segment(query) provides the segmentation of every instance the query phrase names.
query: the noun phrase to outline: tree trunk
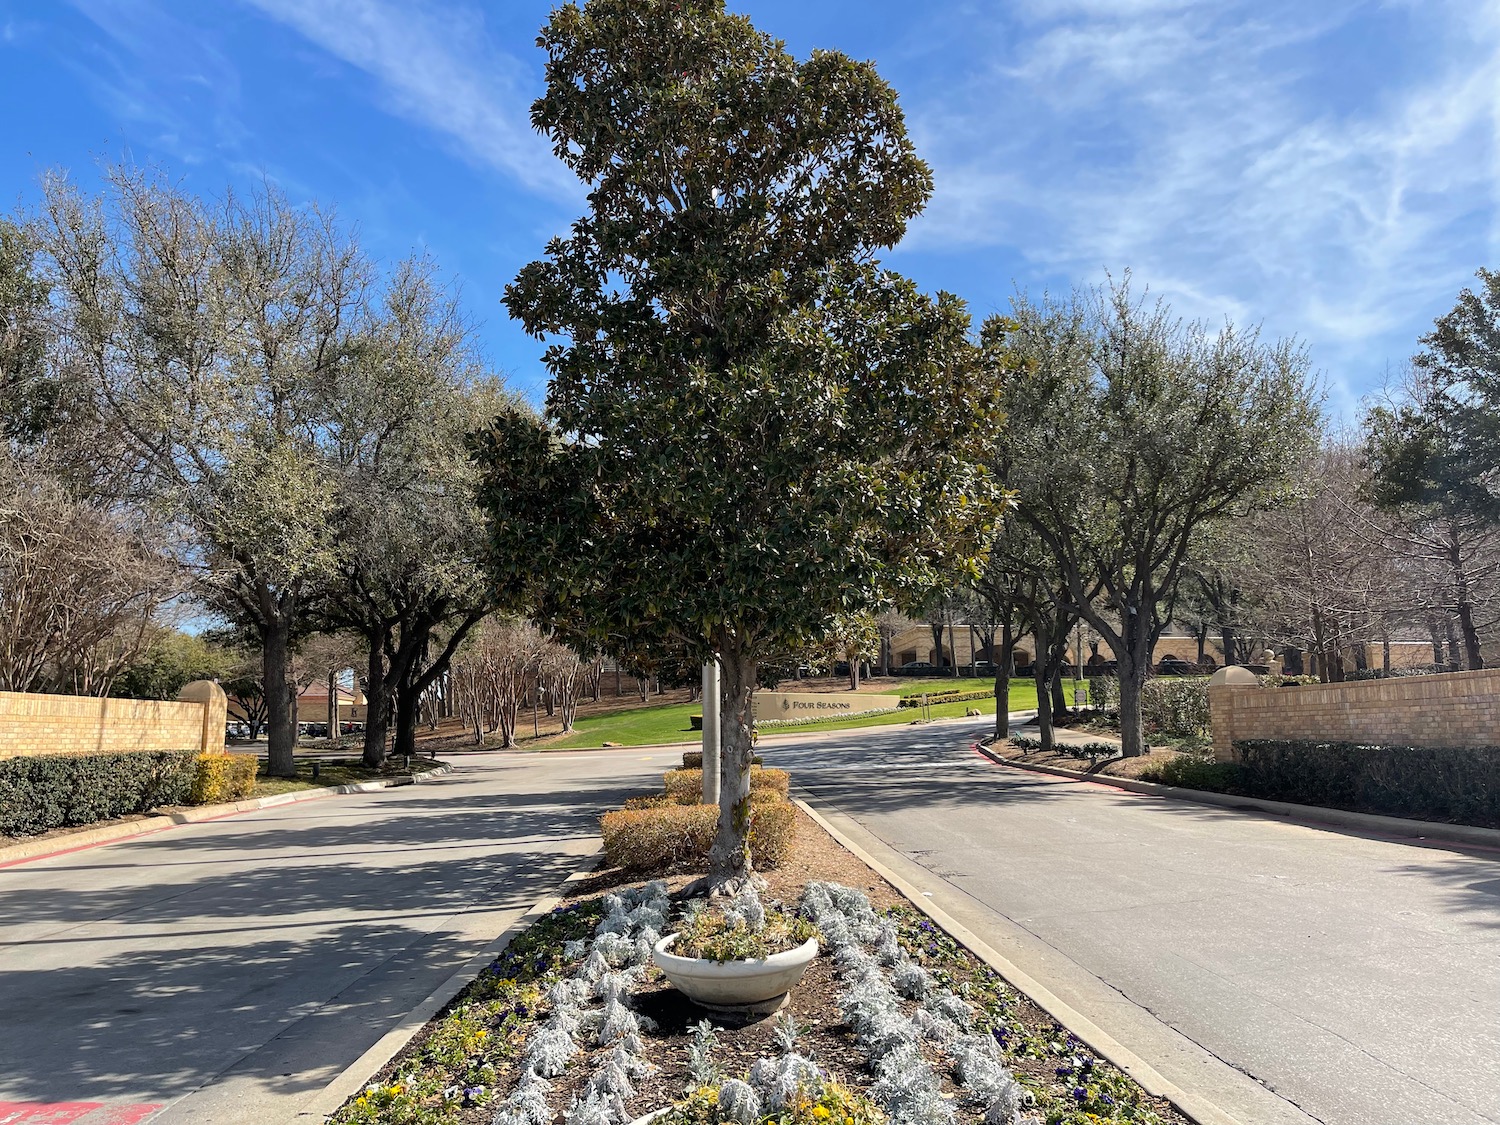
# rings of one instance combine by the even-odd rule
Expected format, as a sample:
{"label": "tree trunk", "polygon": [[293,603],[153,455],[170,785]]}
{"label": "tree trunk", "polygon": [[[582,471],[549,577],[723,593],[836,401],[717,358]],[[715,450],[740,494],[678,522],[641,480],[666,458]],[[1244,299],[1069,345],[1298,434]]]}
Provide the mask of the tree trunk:
{"label": "tree trunk", "polygon": [[1239,664],[1236,650],[1237,646],[1235,632],[1231,625],[1221,625],[1221,645],[1224,665],[1229,666]]}
{"label": "tree trunk", "polygon": [[1118,658],[1120,693],[1120,721],[1122,745],[1122,754],[1126,757],[1142,756],[1146,751],[1142,719],[1142,695],[1145,666],[1129,654],[1120,654]]}
{"label": "tree trunk", "polygon": [[386,673],[385,652],[390,632],[383,630],[372,630],[366,634],[369,652],[366,688],[367,711],[363,744],[362,765],[378,770],[386,761],[388,728],[390,713],[390,689]]}
{"label": "tree trunk", "polygon": [[288,677],[290,656],[290,630],[284,618],[276,618],[266,623],[262,630],[263,645],[262,664],[268,745],[267,758],[267,772],[269,776],[287,778],[295,777],[296,716]]}
{"label": "tree trunk", "polygon": [[[996,699],[996,711],[995,736],[997,740],[1007,738],[1009,733],[1008,708],[1008,696],[1011,674],[1012,654],[1015,641],[1012,626],[1007,621],[1002,627],[1001,649],[996,665],[995,693]],[[995,655],[992,648],[992,659]]]}
{"label": "tree trunk", "polygon": [[1037,719],[1042,750],[1051,751],[1055,746],[1050,690],[1048,684],[1051,674],[1050,669],[1046,667],[1047,658],[1043,653],[1043,646],[1039,643],[1037,657],[1033,662],[1033,671],[1037,700]]}
{"label": "tree trunk", "polygon": [[397,689],[395,696],[395,734],[391,753],[393,757],[416,756],[415,735],[419,721],[422,690],[407,677]]}
{"label": "tree trunk", "polygon": [[1062,680],[1064,671],[1066,667],[1065,658],[1060,658],[1053,663],[1053,669],[1051,676],[1050,690],[1054,720],[1059,716],[1067,716],[1069,711],[1069,705],[1065,689]]}
{"label": "tree trunk", "polygon": [[951,676],[957,678],[959,674],[959,667],[957,661],[956,638],[954,625],[951,618],[948,624],[949,649],[951,657]]}
{"label": "tree trunk", "polygon": [[709,886],[713,893],[733,893],[745,881],[754,877],[748,841],[750,806],[750,772],[753,756],[752,723],[752,698],[756,683],[756,661],[728,638],[719,638],[721,689],[719,717],[720,737],[720,795],[717,833],[710,854]]}
{"label": "tree trunk", "polygon": [[1456,628],[1451,616],[1445,623],[1445,632],[1448,656],[1447,665],[1449,671],[1458,671],[1462,668],[1459,642]]}
{"label": "tree trunk", "polygon": [[856,653],[851,653],[848,663],[850,686],[851,691],[858,691],[860,686],[860,679],[861,667],[859,655]]}
{"label": "tree trunk", "polygon": [[929,622],[929,627],[933,638],[935,650],[932,662],[935,669],[940,672],[943,666],[943,645],[944,623],[940,620],[936,624]]}
{"label": "tree trunk", "polygon": [[1391,671],[1391,642],[1388,634],[1382,638],[1382,672],[1387,676]]}
{"label": "tree trunk", "polygon": [[338,737],[338,716],[337,675],[336,671],[330,670],[327,677],[327,699],[326,703],[327,735],[330,744],[336,744]]}

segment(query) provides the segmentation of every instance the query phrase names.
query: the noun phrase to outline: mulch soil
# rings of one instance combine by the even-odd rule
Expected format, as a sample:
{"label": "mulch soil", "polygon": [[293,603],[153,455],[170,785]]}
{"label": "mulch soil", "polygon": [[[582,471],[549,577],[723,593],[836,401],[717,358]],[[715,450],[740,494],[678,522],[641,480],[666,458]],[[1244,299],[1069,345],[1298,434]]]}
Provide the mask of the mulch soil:
{"label": "mulch soil", "polygon": [[[835,1080],[859,1089],[872,1083],[853,1034],[840,1018],[837,999],[842,987],[831,957],[824,954],[813,961],[782,1012],[772,1016],[736,1017],[710,1013],[692,1004],[653,969],[631,995],[631,1007],[657,1025],[643,1036],[646,1057],[658,1070],[634,1082],[638,1093],[626,1106],[638,1116],[678,1100],[692,1087],[688,1051],[700,1020],[711,1019],[718,1042],[713,1058],[722,1075],[742,1077],[756,1058],[779,1053],[774,1042],[778,1021],[788,1014],[799,1028],[796,1050],[815,1059]],[[769,905],[776,899],[793,911],[807,883],[818,879],[864,890],[876,911],[900,910],[904,944],[928,943],[917,951],[930,970],[957,992],[966,981],[1000,995],[1013,1039],[1031,1045],[1028,1055],[1011,1055],[1006,1062],[1025,1085],[1029,1079],[1066,1098],[1073,1079],[1057,1075],[1065,1056],[1093,1054],[1042,1010],[1007,985],[913,909],[904,897],[832,838],[799,807],[796,843],[788,860],[777,870],[762,872],[769,885],[761,897]],[[552,1084],[551,1102],[559,1120],[608,1051],[602,1049],[580,1054]],[[571,882],[563,904],[586,903],[611,891],[645,881],[616,870],[602,870],[587,879]],[[513,1062],[496,1075],[494,1095],[487,1104],[464,1107],[454,1119],[466,1125],[489,1125],[499,1101],[509,1092],[519,1075]],[[1106,1063],[1099,1062],[1094,1073],[1108,1073],[1112,1082],[1130,1085],[1138,1105],[1155,1113],[1162,1125],[1187,1125],[1188,1120],[1163,1100],[1151,1098]],[[373,1080],[384,1084],[397,1080],[406,1058],[419,1051],[433,1023]],[[943,1077],[945,1096],[956,1093],[940,1055],[924,1042],[923,1049]],[[663,876],[675,898],[694,877],[693,872]],[[980,1117],[955,1098],[960,1123],[975,1125]]]}

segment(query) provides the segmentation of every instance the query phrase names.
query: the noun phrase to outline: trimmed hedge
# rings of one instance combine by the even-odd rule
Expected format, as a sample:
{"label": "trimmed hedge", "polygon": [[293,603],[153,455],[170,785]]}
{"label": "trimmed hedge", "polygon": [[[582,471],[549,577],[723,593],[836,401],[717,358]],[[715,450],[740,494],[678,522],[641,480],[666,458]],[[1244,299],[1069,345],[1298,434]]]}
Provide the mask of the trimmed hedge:
{"label": "trimmed hedge", "polygon": [[[703,788],[702,769],[681,769],[667,772],[663,777],[666,795],[680,804],[691,805],[701,801]],[[750,787],[752,795],[762,792],[774,793],[781,800],[787,799],[789,787],[789,776],[785,770],[757,767],[752,765],[750,776]]]}
{"label": "trimmed hedge", "polygon": [[[680,866],[703,866],[717,830],[719,808],[713,805],[690,804],[625,809],[608,813],[600,818],[605,857],[609,864],[638,872],[660,871]],[[790,851],[795,835],[795,809],[788,801],[752,802],[749,814],[749,838],[752,861],[757,868],[769,869],[778,866]]]}
{"label": "trimmed hedge", "polygon": [[[703,755],[701,750],[695,751],[684,751],[683,756],[683,769],[701,769]],[[759,755],[752,755],[752,764],[758,766],[763,764],[762,759]]]}
{"label": "trimmed hedge", "polygon": [[1210,725],[1207,678],[1166,679],[1156,678],[1147,681],[1142,692],[1142,717],[1147,733],[1186,737],[1208,733]]}
{"label": "trimmed hedge", "polygon": [[[928,692],[927,697],[928,704],[934,706],[948,703],[995,698],[995,693],[993,689],[973,691],[958,691]],[[899,708],[915,708],[922,706],[922,699],[920,695],[902,697],[899,702]]]}
{"label": "trimmed hedge", "polygon": [[1243,793],[1240,783],[1241,768],[1237,763],[1221,762],[1199,755],[1184,754],[1145,766],[1139,773],[1140,779],[1167,785],[1214,792]]}
{"label": "trimmed hedge", "polygon": [[220,751],[201,754],[196,760],[196,771],[191,791],[191,803],[196,805],[215,804],[246,799],[254,789],[259,762],[255,755],[238,755]]}
{"label": "trimmed hedge", "polygon": [[1435,748],[1276,740],[1246,740],[1233,743],[1240,760],[1231,791],[1261,798],[1420,819],[1500,828],[1500,748]]}
{"label": "trimmed hedge", "polygon": [[79,826],[146,811],[164,805],[188,804],[197,774],[197,751],[183,750],[19,757],[0,760],[0,836],[37,835],[58,828]]}

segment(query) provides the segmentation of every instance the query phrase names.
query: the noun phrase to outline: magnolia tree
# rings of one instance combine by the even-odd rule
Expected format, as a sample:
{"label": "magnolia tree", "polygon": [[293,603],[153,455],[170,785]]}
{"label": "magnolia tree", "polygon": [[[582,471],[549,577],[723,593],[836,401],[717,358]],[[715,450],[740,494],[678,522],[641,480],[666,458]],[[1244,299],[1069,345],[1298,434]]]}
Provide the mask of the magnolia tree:
{"label": "magnolia tree", "polygon": [[506,306],[531,334],[549,340],[546,419],[506,414],[478,438],[496,584],[543,617],[616,648],[643,634],[653,646],[669,642],[699,663],[716,655],[722,664],[720,820],[710,859],[713,887],[736,886],[751,875],[748,845],[752,698],[760,662],[823,637],[839,615],[874,609],[974,566],[980,528],[992,520],[997,490],[980,459],[997,423],[994,382],[979,377],[965,308],[951,295],[928,296],[876,262],[928,199],[932,177],[911,146],[894,92],[871,66],[828,51],[800,60],[715,0],[592,0],[558,9],[541,33],[548,85],[531,118],[588,189],[589,210],[507,289]]}

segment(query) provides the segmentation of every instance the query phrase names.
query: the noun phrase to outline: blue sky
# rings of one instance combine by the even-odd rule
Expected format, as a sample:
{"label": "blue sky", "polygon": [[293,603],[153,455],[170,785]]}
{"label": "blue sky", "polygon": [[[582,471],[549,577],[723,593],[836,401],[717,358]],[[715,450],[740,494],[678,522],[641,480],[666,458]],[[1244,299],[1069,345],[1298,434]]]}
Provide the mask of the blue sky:
{"label": "blue sky", "polygon": [[[1017,0],[990,4],[957,0],[743,0],[730,4],[803,55],[819,46],[874,60],[901,94],[920,152],[935,168],[937,194],[889,261],[930,289],[946,288],[968,299],[977,318],[1005,308],[1015,288],[1063,290],[1126,269],[1188,316],[1262,324],[1267,334],[1300,336],[1330,388],[1330,408],[1348,418],[1480,266],[1497,262],[1497,127],[1500,123],[1500,3],[1495,0]],[[333,203],[382,260],[428,249],[459,282],[489,359],[535,397],[545,385],[537,346],[508,321],[499,300],[505,282],[581,209],[581,192],[528,126],[528,105],[541,89],[541,56],[533,41],[550,8],[544,0],[74,0],[0,0],[0,204],[30,204],[45,169],[61,167],[90,184],[101,161],[125,158],[161,165],[193,189],[210,194],[268,176],[295,198]]]}

